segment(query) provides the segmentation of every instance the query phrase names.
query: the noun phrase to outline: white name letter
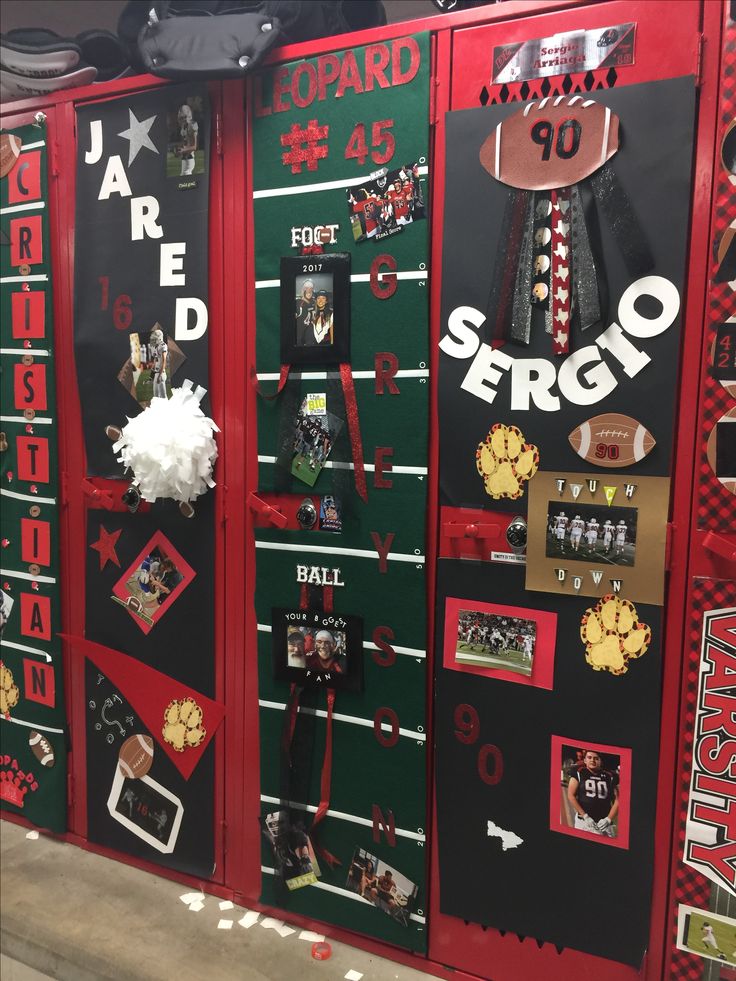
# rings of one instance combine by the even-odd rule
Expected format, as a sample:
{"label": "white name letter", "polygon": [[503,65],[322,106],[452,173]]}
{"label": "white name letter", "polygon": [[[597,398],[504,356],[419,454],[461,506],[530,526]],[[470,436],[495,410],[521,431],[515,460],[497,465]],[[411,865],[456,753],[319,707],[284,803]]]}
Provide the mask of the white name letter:
{"label": "white name letter", "polygon": [[90,165],[98,162],[101,158],[103,149],[102,122],[100,119],[90,120],[90,150],[85,152],[85,163]]}
{"label": "white name letter", "polygon": [[186,253],[186,242],[162,243],[160,247],[160,286],[185,286],[186,278],[182,270],[184,257]]}
{"label": "white name letter", "polygon": [[[606,364],[601,361],[598,349],[591,345],[583,348],[569,356],[560,367],[558,381],[560,391],[570,401],[579,405],[591,405],[601,400],[611,393],[617,386],[616,379]],[[584,387],[578,380],[578,372],[582,365],[596,363],[595,367],[581,374],[590,387]]]}
{"label": "white name letter", "polygon": [[507,371],[513,365],[513,359],[498,349],[495,350],[485,343],[479,349],[461,385],[462,389],[492,404],[497,393],[492,386],[497,385],[502,376],[502,371]]}
{"label": "white name letter", "polygon": [[144,235],[154,239],[163,237],[163,227],[156,222],[159,212],[159,204],[156,198],[152,196],[142,196],[131,199],[130,205],[131,209],[131,241],[143,240]]}
{"label": "white name letter", "polygon": [[513,360],[511,372],[512,382],[511,410],[529,410],[529,396],[540,410],[549,412],[560,411],[560,401],[558,397],[550,394],[549,390],[556,381],[556,371],[554,365],[545,359],[527,359],[521,358]]}
{"label": "white name letter", "polygon": [[477,351],[480,343],[478,335],[465,322],[469,321],[478,330],[486,320],[485,316],[476,309],[468,306],[460,306],[451,312],[448,319],[448,328],[457,340],[452,340],[448,335],[444,336],[439,343],[440,349],[446,354],[454,358],[461,359],[473,357]]}
{"label": "white name letter", "polygon": [[105,172],[98,197],[98,200],[108,200],[111,194],[116,193],[121,195],[121,197],[131,196],[132,192],[128,181],[122,161],[119,155],[114,155],[109,158],[107,163]]}
{"label": "white name letter", "polygon": [[[208,324],[208,312],[206,304],[200,299],[193,297],[176,299],[174,338],[177,340],[192,341],[200,338],[206,333]],[[195,321],[193,327],[189,326],[189,310],[195,311]]]}

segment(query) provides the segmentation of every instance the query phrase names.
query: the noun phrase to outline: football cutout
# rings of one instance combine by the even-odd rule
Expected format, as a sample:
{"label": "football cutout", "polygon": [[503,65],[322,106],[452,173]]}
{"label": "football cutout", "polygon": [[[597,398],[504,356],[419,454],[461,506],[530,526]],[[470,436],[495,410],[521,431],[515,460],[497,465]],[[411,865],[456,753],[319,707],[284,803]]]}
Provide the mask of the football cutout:
{"label": "football cutout", "polygon": [[55,753],[49,741],[43,735],[36,731],[31,731],[29,738],[29,746],[33,754],[43,767],[53,767],[55,762]]}
{"label": "football cutout", "polygon": [[14,167],[20,153],[22,142],[20,138],[10,133],[2,133],[0,136],[0,178],[6,177]]}
{"label": "football cutout", "polygon": [[498,181],[520,189],[545,190],[567,187],[592,174],[615,154],[619,145],[619,118],[609,108],[581,95],[544,98],[528,104],[497,125],[481,146],[479,157],[483,168]]}
{"label": "football cutout", "polygon": [[136,734],[126,739],[122,745],[119,754],[118,763],[120,770],[124,776],[130,779],[138,779],[145,776],[151,768],[153,760],[154,746],[152,738],[148,735]]}
{"label": "football cutout", "polygon": [[630,417],[615,413],[607,413],[595,417],[582,423],[571,432],[568,438],[573,449],[583,460],[600,467],[618,469],[629,466],[642,460],[650,453],[656,444],[655,439],[645,426]]}

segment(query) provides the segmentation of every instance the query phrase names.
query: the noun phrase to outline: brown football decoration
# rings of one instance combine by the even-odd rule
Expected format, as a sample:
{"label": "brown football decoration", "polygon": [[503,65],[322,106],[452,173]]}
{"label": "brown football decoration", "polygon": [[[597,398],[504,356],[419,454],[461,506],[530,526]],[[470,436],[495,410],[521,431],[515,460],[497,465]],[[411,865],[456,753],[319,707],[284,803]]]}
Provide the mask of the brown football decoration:
{"label": "brown football decoration", "polygon": [[153,760],[154,746],[152,738],[148,735],[136,734],[126,739],[122,745],[119,754],[118,765],[123,775],[129,779],[138,779],[146,775],[150,770]]}
{"label": "brown football decoration", "polygon": [[49,741],[43,735],[36,731],[31,731],[29,738],[29,746],[33,754],[43,767],[53,767],[55,762],[55,753]]}
{"label": "brown football decoration", "polygon": [[[718,441],[719,437],[725,439],[732,433],[736,433],[736,407],[726,412],[713,427],[709,435],[706,446],[706,455],[708,463],[713,473],[724,489],[731,493],[736,495],[736,477],[731,473],[719,474],[717,457]],[[730,436],[732,442],[734,437]]]}
{"label": "brown football decoration", "polygon": [[580,95],[545,98],[528,104],[499,124],[483,143],[480,152],[480,161],[485,170],[498,181],[520,189],[547,190],[573,185],[596,171],[616,153],[619,143],[619,118],[610,109]]}
{"label": "brown football decoration", "polygon": [[14,167],[20,153],[22,142],[20,138],[10,133],[2,133],[0,136],[0,178],[6,177]]}
{"label": "brown football decoration", "polygon": [[616,469],[625,467],[641,461],[649,454],[656,444],[655,439],[645,426],[632,418],[618,413],[605,413],[582,423],[571,432],[568,438],[572,447],[581,458],[597,466]]}

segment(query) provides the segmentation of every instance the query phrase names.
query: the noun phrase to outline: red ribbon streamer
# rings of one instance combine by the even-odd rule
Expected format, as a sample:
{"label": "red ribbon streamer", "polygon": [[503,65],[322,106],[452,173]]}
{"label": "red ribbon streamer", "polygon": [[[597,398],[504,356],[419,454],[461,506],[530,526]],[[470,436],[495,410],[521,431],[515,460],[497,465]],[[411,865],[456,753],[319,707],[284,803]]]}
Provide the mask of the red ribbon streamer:
{"label": "red ribbon streamer", "polygon": [[327,711],[325,747],[320,789],[321,799],[310,830],[310,835],[314,847],[317,852],[330,866],[341,865],[340,861],[326,849],[315,841],[313,836],[316,828],[326,815],[329,808],[331,789],[332,745],[332,725],[335,696],[335,690],[330,688],[327,692]]}
{"label": "red ribbon streamer", "polygon": [[265,393],[261,388],[255,368],[252,369],[251,376],[251,381],[257,393],[265,399],[270,400],[274,399],[280,394],[284,387],[288,378],[290,367],[289,363],[280,365],[280,371],[278,383],[276,391],[270,394]]}
{"label": "red ribbon streamer", "polygon": [[351,443],[354,468],[354,477],[356,492],[367,503],[367,491],[365,474],[362,442],[356,397],[351,367],[350,363],[344,362],[339,365],[345,400],[347,421]]}

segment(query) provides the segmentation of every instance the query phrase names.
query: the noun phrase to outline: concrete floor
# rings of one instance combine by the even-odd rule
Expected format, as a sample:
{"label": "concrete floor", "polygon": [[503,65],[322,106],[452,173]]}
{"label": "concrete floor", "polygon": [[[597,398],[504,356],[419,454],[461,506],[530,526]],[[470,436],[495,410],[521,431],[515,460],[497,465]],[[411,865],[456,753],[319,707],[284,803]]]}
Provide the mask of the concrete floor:
{"label": "concrete floor", "polygon": [[221,912],[216,897],[206,896],[203,910],[194,914],[178,899],[189,888],[44,837],[28,841],[25,828],[0,820],[0,855],[2,866],[0,881],[0,975],[3,981],[197,981],[295,981],[343,979],[349,969],[362,973],[365,981],[420,981],[431,976],[331,940],[332,957],[320,963],[311,958],[311,943],[298,939],[299,931],[285,938],[257,924],[246,930],[236,923],[230,931],[216,929],[220,918],[240,920],[243,909]]}

